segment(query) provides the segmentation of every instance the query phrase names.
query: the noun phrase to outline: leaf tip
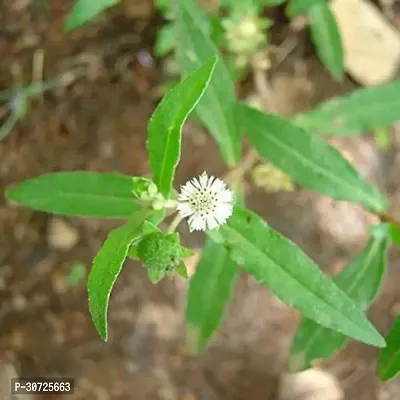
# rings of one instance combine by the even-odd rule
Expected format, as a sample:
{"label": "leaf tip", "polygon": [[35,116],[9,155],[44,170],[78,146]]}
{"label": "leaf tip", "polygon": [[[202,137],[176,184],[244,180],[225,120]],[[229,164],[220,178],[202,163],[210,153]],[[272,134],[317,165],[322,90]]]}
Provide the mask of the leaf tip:
{"label": "leaf tip", "polygon": [[376,347],[382,348],[386,347],[386,342],[383,336],[381,336],[376,330],[375,333],[372,337],[374,339],[370,341],[370,344]]}

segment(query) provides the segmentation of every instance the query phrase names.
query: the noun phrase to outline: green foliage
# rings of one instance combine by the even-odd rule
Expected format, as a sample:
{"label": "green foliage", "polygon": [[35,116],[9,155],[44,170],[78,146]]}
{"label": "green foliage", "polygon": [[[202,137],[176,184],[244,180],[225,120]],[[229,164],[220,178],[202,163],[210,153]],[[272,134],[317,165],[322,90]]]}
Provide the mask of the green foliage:
{"label": "green foliage", "polygon": [[154,49],[155,55],[162,57],[166,55],[173,50],[175,42],[175,38],[174,23],[167,23],[158,30],[158,32]]}
{"label": "green foliage", "polygon": [[[206,127],[217,143],[226,165],[231,168],[228,175],[235,198],[234,214],[218,229],[211,230],[194,275],[190,280],[186,316],[190,349],[195,352],[203,350],[221,322],[241,267],[286,303],[302,312],[302,320],[293,343],[290,365],[293,371],[309,368],[314,360],[329,356],[344,345],[348,337],[379,347],[386,343],[364,314],[376,295],[384,277],[389,239],[400,245],[399,223],[386,213],[387,201],[374,186],[370,185],[340,153],[316,134],[350,135],[366,130],[374,130],[380,145],[389,146],[381,131],[398,119],[400,81],[359,91],[327,102],[313,110],[296,116],[293,121],[259,111],[237,103],[233,77],[239,77],[268,44],[269,21],[263,18],[263,8],[283,4],[284,0],[221,1],[218,12],[206,14],[194,0],[173,1],[157,0],[156,5],[167,20],[156,44],[156,51],[161,57],[174,48],[184,80],[167,93],[156,109],[148,125],[147,149],[152,179],[117,174],[81,171],[52,173],[25,181],[6,190],[6,198],[37,210],[72,216],[127,219],[123,225],[111,231],[95,258],[88,279],[89,308],[95,327],[103,339],[107,340],[107,312],[111,291],[127,257],[141,261],[152,283],[174,276],[189,277],[184,260],[194,253],[181,245],[179,234],[174,232],[181,217],[175,215],[168,228],[164,228],[166,218],[183,206],[173,186],[176,171],[181,155],[182,125],[193,115]],[[373,226],[368,245],[332,280],[297,246],[274,230],[256,214],[237,204],[244,203],[246,183],[243,176],[254,164],[246,158],[241,160],[241,131],[245,132],[251,146],[268,161],[267,175],[275,179],[273,190],[294,189],[299,185],[332,197],[357,203],[389,223]],[[320,58],[337,80],[344,76],[341,39],[335,20],[325,0],[290,0],[287,9],[288,15],[306,14],[311,21],[310,32]],[[10,116],[0,131],[0,138],[7,136],[17,121],[25,115],[31,98],[53,86],[55,82],[16,88],[0,93],[0,99],[8,102]],[[380,377],[385,380],[395,376],[399,369],[399,339],[400,323],[398,320],[387,337],[388,347],[381,352],[378,370]],[[84,24],[106,8],[116,4],[116,0],[99,1],[77,0],[65,27],[71,29]],[[68,283],[77,285],[85,275],[85,267],[78,264],[69,272]],[[217,54],[220,46],[231,68]],[[239,69],[238,59],[247,61]],[[263,66],[268,69],[268,58]]]}
{"label": "green foliage", "polygon": [[295,123],[312,133],[328,133],[334,135],[351,135],[390,125],[399,119],[400,99],[400,79],[396,81],[375,87],[356,90],[347,95],[330,100],[322,104],[313,110],[299,115],[294,119]]}
{"label": "green foliage", "polygon": [[238,265],[230,259],[228,253],[223,246],[219,245],[208,239],[202,252],[200,260],[196,267],[195,273],[190,280],[186,313],[186,318],[188,334],[188,339],[190,350],[195,353],[199,352],[204,349],[207,343],[219,325],[224,313],[226,304],[229,300],[238,274]]}
{"label": "green foliage", "polygon": [[94,259],[92,267],[88,279],[88,291],[89,309],[95,326],[100,336],[106,341],[108,337],[107,320],[107,312],[111,291],[121,270],[128,253],[129,246],[141,237],[142,233],[142,225],[145,221],[154,211],[147,209],[143,209],[133,214],[129,219],[125,225],[111,231],[99,252]]}
{"label": "green foliage", "polygon": [[386,338],[386,342],[387,344],[386,348],[382,349],[379,357],[378,364],[378,375],[382,381],[386,381],[395,378],[399,374],[400,370],[400,316],[397,317],[389,333]]}
{"label": "green foliage", "polygon": [[212,57],[203,65],[195,71],[190,74],[186,79],[172,89],[163,99],[154,112],[148,126],[148,133],[147,148],[149,155],[150,168],[153,174],[153,179],[161,193],[166,197],[168,197],[172,188],[172,184],[176,168],[180,158],[182,128],[184,123],[204,93],[210,81],[216,62],[216,58]]}
{"label": "green foliage", "polygon": [[56,81],[50,80],[52,81],[34,83],[23,86],[16,85],[15,89],[0,91],[0,101],[7,101],[9,106],[10,112],[4,123],[0,128],[0,141],[6,138],[11,133],[18,121],[24,118],[28,114],[30,101],[39,95],[57,85]]}
{"label": "green foliage", "polygon": [[395,245],[400,246],[400,229],[398,226],[391,224],[389,225],[389,229],[390,235],[392,240]]}
{"label": "green foliage", "polygon": [[152,200],[156,198],[158,193],[157,185],[151,180],[143,177],[132,177],[132,193],[134,197],[139,200]]}
{"label": "green foliage", "polygon": [[67,31],[74,29],[87,23],[98,15],[106,9],[118,3],[118,0],[75,0],[74,5],[68,18],[65,23],[64,28]]}
{"label": "green foliage", "polygon": [[79,262],[76,262],[71,265],[68,272],[67,283],[71,286],[75,286],[80,284],[84,282],[86,277],[86,267],[83,263]]}
{"label": "green foliage", "polygon": [[327,5],[327,0],[290,0],[286,9],[286,12],[289,17],[292,18],[300,14],[307,14],[313,6]]}
{"label": "green foliage", "polygon": [[316,47],[316,50],[321,60],[326,67],[336,79],[342,79],[344,76],[344,59],[341,37],[337,23],[333,14],[329,7],[327,0],[291,0],[288,5],[286,11],[287,15],[292,18],[300,14],[306,14],[310,19],[310,28],[311,38]]}
{"label": "green foliage", "polygon": [[[215,67],[212,79],[205,94],[196,109],[196,114],[213,136],[219,146],[222,155],[226,163],[231,166],[238,162],[240,155],[240,139],[238,130],[234,124],[232,107],[235,101],[235,90],[229,72],[220,58]],[[176,32],[177,36],[176,43],[176,49],[178,61],[184,74],[188,74],[212,56],[216,56],[219,52],[212,40],[206,33],[203,26],[201,9],[200,11],[192,0],[182,0],[177,7]]]}
{"label": "green foliage", "polygon": [[133,182],[132,177],[114,173],[104,173],[80,171],[61,172],[46,174],[37,178],[29,179],[7,190],[6,198],[37,210],[59,214],[100,218],[126,218],[135,211],[140,209],[140,204],[133,201]]}
{"label": "green foliage", "polygon": [[[333,278],[333,282],[354,301],[363,312],[376,296],[386,273],[387,253],[389,241],[387,235],[373,233],[371,238],[366,246],[338,275]],[[291,355],[289,361],[289,367],[292,372],[307,369],[312,367],[312,361],[329,357],[336,351],[345,345],[347,338],[341,334],[330,329],[324,327],[307,318],[303,318],[292,343]]]}
{"label": "green foliage", "polygon": [[245,132],[252,145],[257,148],[260,154],[291,177],[298,183],[310,189],[315,190],[336,199],[346,200],[358,203],[374,211],[383,211],[386,206],[386,201],[375,187],[367,183],[348,161],[342,156],[340,152],[317,135],[313,135],[282,118],[271,114],[265,114],[257,110],[244,105],[238,105],[236,109],[237,123]]}
{"label": "green foliage", "polygon": [[304,254],[298,247],[268,226],[266,222],[253,212],[239,206],[235,206],[233,215],[217,234],[212,231],[209,233],[214,240],[225,245],[231,258],[262,284],[269,288],[275,295],[288,305],[296,308],[305,316],[324,326],[361,341],[372,345],[382,347],[385,343],[383,339],[352,300],[328,278],[311,259]]}
{"label": "green foliage", "polygon": [[320,58],[326,67],[336,79],[342,79],[344,76],[344,66],[342,42],[339,30],[334,16],[327,3],[321,3],[313,5],[307,12],[311,19],[311,24],[310,28],[311,32],[311,37],[316,47],[317,52]]}

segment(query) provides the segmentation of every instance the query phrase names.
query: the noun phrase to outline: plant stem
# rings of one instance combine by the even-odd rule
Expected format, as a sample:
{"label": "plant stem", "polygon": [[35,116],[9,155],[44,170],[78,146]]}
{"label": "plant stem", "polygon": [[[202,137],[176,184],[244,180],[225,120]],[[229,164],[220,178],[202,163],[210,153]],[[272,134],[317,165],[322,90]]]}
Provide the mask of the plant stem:
{"label": "plant stem", "polygon": [[386,222],[391,224],[395,226],[400,229],[400,221],[388,214],[382,213],[377,213],[376,215],[380,218],[381,222]]}
{"label": "plant stem", "polygon": [[171,222],[171,223],[168,228],[168,232],[171,233],[173,233],[175,231],[179,224],[182,220],[182,218],[179,213],[177,213],[174,218]]}
{"label": "plant stem", "polygon": [[259,158],[257,150],[253,148],[251,148],[244,157],[242,162],[236,167],[227,172],[223,178],[225,180],[231,183],[236,183],[242,180],[244,175],[248,170],[252,168]]}

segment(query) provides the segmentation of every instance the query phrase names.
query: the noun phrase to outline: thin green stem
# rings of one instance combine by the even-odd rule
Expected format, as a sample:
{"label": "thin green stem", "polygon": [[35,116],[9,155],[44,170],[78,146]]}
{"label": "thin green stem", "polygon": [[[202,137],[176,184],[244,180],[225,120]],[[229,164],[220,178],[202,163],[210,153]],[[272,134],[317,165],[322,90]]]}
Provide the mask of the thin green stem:
{"label": "thin green stem", "polygon": [[177,213],[169,226],[168,231],[169,233],[173,233],[176,229],[182,220],[183,219],[179,213]]}

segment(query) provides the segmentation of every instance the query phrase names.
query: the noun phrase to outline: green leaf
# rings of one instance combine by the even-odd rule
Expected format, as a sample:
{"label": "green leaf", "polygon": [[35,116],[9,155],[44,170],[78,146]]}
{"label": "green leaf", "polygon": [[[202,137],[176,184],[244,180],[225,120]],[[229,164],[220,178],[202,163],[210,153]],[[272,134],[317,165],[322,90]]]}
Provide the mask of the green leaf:
{"label": "green leaf", "polygon": [[191,257],[196,253],[192,250],[184,247],[181,247],[181,251],[180,251],[182,259],[183,258],[186,258]]}
{"label": "green leaf", "polygon": [[139,260],[139,256],[138,256],[137,251],[138,247],[137,244],[132,244],[129,248],[128,250],[127,257],[133,260]]}
{"label": "green leaf", "polygon": [[13,110],[11,113],[0,128],[0,141],[4,139],[10,134],[21,117],[18,111]]}
{"label": "green leaf", "polygon": [[175,38],[174,23],[168,23],[159,28],[157,35],[154,51],[156,56],[163,57],[167,54],[174,49],[175,42]]}
{"label": "green leaf", "polygon": [[316,47],[316,50],[320,58],[326,67],[336,79],[342,79],[344,75],[344,69],[343,52],[341,36],[334,16],[327,3],[320,3],[313,6],[307,11],[311,19],[311,25],[310,27],[312,40]]}
{"label": "green leaf", "polygon": [[132,242],[138,239],[142,233],[142,223],[149,217],[153,211],[145,209],[135,213],[131,216],[126,224],[110,232],[102,247],[94,259],[87,283],[89,304],[89,308],[93,322],[100,336],[106,341],[108,337],[107,326],[107,313],[109,300],[111,291],[121,270],[128,253],[128,249]]}
{"label": "green leaf", "polygon": [[74,29],[88,22],[96,17],[100,13],[104,10],[118,3],[118,0],[76,0],[69,16],[65,23],[64,29],[67,31]]}
{"label": "green leaf", "polygon": [[352,135],[361,133],[365,131],[388,126],[400,119],[400,79],[391,83],[371,88],[355,90],[348,95],[329,100],[310,112],[298,115],[295,119],[295,123],[301,126],[312,133],[326,133],[336,135]]}
{"label": "green leaf", "polygon": [[182,128],[184,123],[204,93],[211,78],[217,60],[216,57],[212,57],[203,65],[190,74],[187,78],[172,89],[163,99],[156,109],[149,123],[148,128],[147,151],[148,149],[150,167],[153,174],[153,179],[159,190],[165,197],[169,197],[176,168],[180,158]]}
{"label": "green leaf", "polygon": [[237,204],[241,205],[245,205],[245,199],[246,195],[244,186],[242,182],[234,182],[231,184],[231,188],[234,194],[234,199]]}
{"label": "green leaf", "polygon": [[291,0],[288,5],[286,9],[286,14],[291,18],[295,17],[296,15],[303,14],[308,14],[308,12],[313,6],[318,5],[322,5],[326,4],[327,0]]}
{"label": "green leaf", "polygon": [[345,200],[361,204],[373,211],[383,211],[386,207],[386,200],[374,186],[370,185],[342,155],[339,151],[317,135],[313,135],[284,119],[280,117],[262,112],[244,105],[238,105],[236,109],[237,123],[246,133],[249,140],[254,147],[258,149],[259,153],[277,167],[286,173],[298,183],[312,190],[318,191],[335,199]]}
{"label": "green leaf", "polygon": [[61,172],[46,174],[36,178],[26,180],[16,186],[9,188],[6,192],[6,198],[37,210],[59,214],[100,218],[125,218],[141,208],[140,204],[133,200],[133,182],[132,177],[115,173],[104,173],[80,171]]}
{"label": "green leaf", "polygon": [[231,258],[269,289],[287,305],[295,307],[306,317],[311,319],[324,326],[371,345],[382,347],[386,344],[381,336],[367,319],[363,313],[345,293],[334,284],[302,250],[290,241],[268,226],[266,222],[253,212],[239,206],[235,206],[233,214],[225,225],[220,228],[218,235],[214,235],[215,239],[225,244]]}
{"label": "green leaf", "polygon": [[185,279],[188,279],[189,277],[187,269],[185,264],[184,261],[181,261],[177,268],[175,270],[177,274]]}
{"label": "green leaf", "polygon": [[392,141],[391,136],[391,131],[389,127],[384,127],[386,128],[379,128],[373,129],[373,134],[375,141],[375,142],[378,147],[379,148],[384,151],[388,151],[390,149]]}
{"label": "green leaf", "polygon": [[[239,161],[241,148],[239,132],[234,123],[232,107],[235,101],[235,89],[229,72],[220,58],[215,67],[212,79],[206,92],[196,108],[196,113],[203,124],[207,127],[219,146],[222,155],[227,165],[232,166]],[[176,22],[177,26],[176,31],[177,35],[176,44],[177,58],[183,72],[188,74],[211,56],[218,54],[218,50],[212,40],[203,29],[204,25],[202,18],[201,10],[197,11],[196,4],[191,0],[178,1],[178,10]]]}
{"label": "green leaf", "polygon": [[393,224],[390,224],[389,229],[390,235],[392,240],[395,245],[400,246],[400,228],[397,226]]}
{"label": "green leaf", "polygon": [[190,280],[186,313],[186,320],[188,327],[188,338],[190,350],[195,353],[203,350],[209,340],[220,324],[225,308],[226,304],[229,300],[238,274],[238,266],[229,257],[228,253],[223,246],[219,245],[208,239],[202,252],[200,260],[193,276]]}
{"label": "green leaf", "polygon": [[400,316],[397,316],[395,322],[386,338],[387,346],[383,349],[381,351],[378,361],[378,375],[382,381],[386,381],[395,377],[399,374],[400,370]]}
{"label": "green leaf", "polygon": [[269,7],[278,6],[284,3],[287,0],[244,0],[240,1],[234,0],[223,0],[220,2],[221,6],[229,8],[231,13],[237,11],[235,10],[250,13],[257,12],[259,13],[263,7]]}
{"label": "green leaf", "polygon": [[[367,245],[338,275],[333,278],[333,282],[351,298],[352,298],[362,311],[365,311],[369,303],[373,301],[377,294],[385,275],[387,258],[388,244],[388,238],[380,235],[370,239]],[[289,363],[289,368],[292,373],[312,367],[312,361],[329,357],[345,345],[347,338],[341,334],[330,329],[324,327],[307,318],[303,318],[297,331],[293,341]]]}
{"label": "green leaf", "polygon": [[282,4],[287,0],[255,0],[255,3],[259,4],[261,6],[277,6]]}

